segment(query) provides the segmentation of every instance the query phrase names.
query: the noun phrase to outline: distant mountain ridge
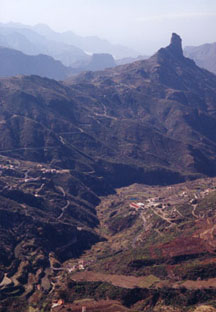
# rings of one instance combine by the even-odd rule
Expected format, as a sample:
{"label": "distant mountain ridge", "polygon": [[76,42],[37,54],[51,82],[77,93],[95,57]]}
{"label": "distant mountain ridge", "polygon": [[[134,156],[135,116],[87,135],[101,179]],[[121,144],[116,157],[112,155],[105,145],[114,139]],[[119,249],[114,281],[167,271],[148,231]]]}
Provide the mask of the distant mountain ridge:
{"label": "distant mountain ridge", "polygon": [[71,76],[79,73],[85,71],[94,71],[116,66],[116,64],[112,56],[108,54],[94,54],[89,57],[88,61],[84,62],[77,62],[74,68],[65,66],[59,61],[56,60],[50,56],[41,54],[37,55],[28,55],[21,52],[17,50],[4,47],[0,47],[0,77],[7,77],[19,75],[37,75],[57,80],[63,80]]}
{"label": "distant mountain ridge", "polygon": [[60,60],[65,66],[69,66],[78,60],[84,60],[88,59],[88,55],[82,50],[72,45],[65,44],[61,42],[60,43],[52,40],[47,39],[43,36],[39,34],[28,26],[26,27],[21,25],[18,27],[13,25],[8,27],[4,24],[0,24],[0,40],[6,42],[6,47],[14,49],[19,50],[24,53],[32,55],[45,54],[53,57],[57,60]]}
{"label": "distant mountain ridge", "polygon": [[[1,49],[1,53],[3,57],[1,61],[3,65],[0,71],[0,76],[8,76],[20,74],[32,75],[36,74],[45,77],[62,80],[71,75],[90,70],[94,71],[116,66],[116,63],[112,55],[105,53],[92,53],[92,55],[87,54],[80,49],[70,44],[64,43],[63,41],[57,38],[61,38],[61,34],[55,33],[47,26],[46,27],[51,34],[48,39],[34,30],[39,28],[36,27],[25,26],[21,24],[0,24],[0,47],[8,48],[7,53]],[[22,58],[19,51],[23,53]],[[60,64],[57,60],[63,62]],[[50,58],[54,58],[52,62]],[[12,54],[12,48],[14,51]]]}
{"label": "distant mountain ridge", "polygon": [[73,63],[73,69],[72,69],[75,74],[77,74],[84,71],[94,71],[103,70],[107,68],[111,68],[116,66],[117,65],[116,62],[111,54],[103,53],[96,53],[92,55],[90,55],[88,60],[75,63],[74,65]]}
{"label": "distant mountain ridge", "polygon": [[[106,53],[111,54],[116,58],[120,58],[132,56],[136,57],[139,53],[128,48],[123,47],[119,45],[111,45],[108,41],[95,37],[83,37],[76,35],[70,31],[62,33],[58,33],[54,31],[46,25],[40,24],[35,26],[31,26],[13,23],[4,24],[0,23],[0,40],[4,40],[8,41],[8,47],[18,49],[25,53],[36,54],[42,53],[50,55],[63,62],[63,65],[70,66],[75,62],[81,60],[88,60],[88,54],[95,54]],[[29,47],[22,44],[28,42]],[[17,40],[16,36],[20,36],[19,40]],[[85,53],[85,51],[89,53]]]}
{"label": "distant mountain ridge", "polygon": [[113,55],[115,59],[127,57],[134,57],[138,56],[138,52],[130,48],[115,44],[111,44],[108,40],[101,39],[96,36],[90,36],[84,37],[76,35],[72,31],[68,31],[61,33],[54,32],[51,28],[46,25],[42,24],[38,24],[33,27],[34,30],[40,34],[48,38],[52,38],[54,40],[68,44],[70,44],[78,47],[85,51],[92,53],[108,53]]}
{"label": "distant mountain ridge", "polygon": [[70,75],[71,69],[62,65],[60,61],[55,61],[52,57],[45,55],[39,55],[35,56],[27,55],[19,51],[7,48],[0,47],[0,77],[6,77],[20,75],[38,75],[42,77],[47,77],[53,79],[59,80],[63,80]]}
{"label": "distant mountain ridge", "polygon": [[184,55],[192,59],[196,62],[196,64],[202,68],[204,68],[215,74],[216,74],[216,42],[214,43],[209,43],[194,47],[193,46],[189,46],[184,48]]}

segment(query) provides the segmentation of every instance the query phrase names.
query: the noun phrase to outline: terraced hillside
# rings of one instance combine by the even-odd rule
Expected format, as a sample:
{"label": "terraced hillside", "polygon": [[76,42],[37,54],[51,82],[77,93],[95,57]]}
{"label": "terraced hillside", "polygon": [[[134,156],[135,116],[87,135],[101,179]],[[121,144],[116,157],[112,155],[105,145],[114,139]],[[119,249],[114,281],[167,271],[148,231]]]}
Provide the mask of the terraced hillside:
{"label": "terraced hillside", "polygon": [[[193,61],[183,56],[180,37],[173,33],[169,47],[161,49],[150,59],[96,73],[88,72],[68,81],[60,82],[35,76],[22,76],[0,79],[0,199],[0,289],[1,309],[7,311],[50,310],[55,300],[60,298],[70,305],[73,301],[91,298],[99,300],[113,300],[124,309],[151,311],[162,306],[183,306],[191,310],[193,304],[210,302],[215,296],[215,228],[214,224],[216,156],[215,116],[216,108],[216,76],[196,66]],[[193,180],[198,178],[208,178],[199,181],[176,185],[181,182]]]}
{"label": "terraced hillside", "polygon": [[[97,209],[97,213],[100,223],[98,234],[106,238],[106,242],[98,242],[78,260],[76,259],[66,261],[62,267],[64,274],[60,272],[56,281],[56,290],[61,289],[53,293],[58,297],[65,293],[66,302],[64,307],[69,306],[74,299],[90,298],[99,300],[105,298],[117,300],[132,311],[174,311],[198,311],[198,306],[205,304],[210,308],[205,311],[213,311],[216,305],[215,298],[216,277],[215,272],[216,258],[215,254],[216,246],[215,208],[216,202],[216,178],[212,179],[203,179],[165,187],[141,185],[135,184],[125,188],[118,189],[116,194],[102,198],[101,202]],[[83,268],[75,264],[83,263]],[[139,209],[132,206],[138,203]]]}
{"label": "terraced hillside", "polygon": [[[12,159],[0,156],[0,187],[1,191],[0,228],[1,242],[0,249],[1,253],[0,270],[0,289],[1,287],[0,299],[4,299],[8,297],[23,294],[27,297],[30,296],[35,289],[37,284],[43,283],[44,270],[50,266],[49,258],[52,253],[61,261],[80,255],[84,249],[89,248],[94,243],[101,239],[94,229],[98,222],[93,202],[99,203],[99,198],[88,190],[87,186],[83,184],[79,186],[79,190],[75,191],[78,184],[77,180],[72,176],[70,170],[51,168],[47,165]],[[90,196],[91,200],[87,198]]]}

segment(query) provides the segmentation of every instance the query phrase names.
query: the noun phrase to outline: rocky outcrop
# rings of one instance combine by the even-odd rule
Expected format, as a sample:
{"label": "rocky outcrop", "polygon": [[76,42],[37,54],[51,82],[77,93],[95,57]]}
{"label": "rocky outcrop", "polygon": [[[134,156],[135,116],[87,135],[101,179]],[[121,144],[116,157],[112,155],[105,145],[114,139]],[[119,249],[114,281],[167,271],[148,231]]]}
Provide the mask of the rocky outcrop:
{"label": "rocky outcrop", "polygon": [[168,50],[176,56],[181,57],[183,57],[182,42],[182,40],[180,36],[175,33],[173,33],[171,39],[170,45],[167,47],[167,51]]}

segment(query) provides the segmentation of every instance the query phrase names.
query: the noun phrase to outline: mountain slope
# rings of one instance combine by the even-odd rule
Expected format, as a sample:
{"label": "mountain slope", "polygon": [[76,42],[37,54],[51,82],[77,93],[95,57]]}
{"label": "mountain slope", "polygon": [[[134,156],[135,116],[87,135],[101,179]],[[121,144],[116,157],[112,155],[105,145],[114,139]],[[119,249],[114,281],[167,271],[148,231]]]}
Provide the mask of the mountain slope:
{"label": "mountain slope", "polygon": [[[60,41],[56,39],[56,42],[53,37],[47,38],[31,29],[31,27],[24,28],[24,26],[17,24],[8,25],[0,24],[0,47],[8,48],[8,50],[1,50],[2,61],[2,72],[1,76],[8,76],[18,74],[36,74],[50,78],[62,80],[69,76],[85,71],[90,70],[94,71],[116,66],[113,56],[107,53],[99,53],[88,55],[78,48]],[[17,52],[20,51],[27,55],[24,63],[24,56]],[[15,52],[12,53],[12,49],[17,51],[16,59],[14,60],[15,56]],[[62,67],[56,60],[61,61],[64,65]],[[71,66],[74,68],[65,68]],[[19,56],[19,61],[16,60]],[[51,61],[53,57],[55,60]],[[11,50],[9,53],[9,47]]]}
{"label": "mountain slope", "polygon": [[33,30],[42,35],[46,37],[47,39],[57,41],[62,43],[76,46],[83,50],[93,54],[94,53],[99,54],[108,53],[113,55],[116,59],[120,58],[129,57],[136,57],[138,54],[138,52],[134,50],[120,45],[116,45],[112,44],[108,41],[94,36],[83,37],[73,33],[72,31],[68,31],[60,33],[54,31],[46,25],[42,24],[39,24],[35,26],[34,25]]}
{"label": "mountain slope", "polygon": [[61,61],[65,66],[69,66],[77,61],[84,60],[88,60],[88,55],[81,49],[75,46],[47,39],[43,36],[39,34],[27,26],[27,27],[20,25],[10,25],[0,24],[0,39],[2,43],[6,47],[18,50],[22,52],[27,54],[34,55],[43,54],[51,56],[57,60]]}
{"label": "mountain slope", "polygon": [[[215,212],[216,196],[215,189],[216,183],[215,179],[203,179],[165,187],[141,185],[135,184],[125,188],[118,189],[116,194],[102,198],[101,204],[97,208],[97,212],[100,222],[99,232],[107,238],[106,242],[96,244],[82,256],[82,260],[85,265],[85,272],[77,270],[65,278],[60,274],[56,283],[62,290],[57,295],[65,293],[66,302],[62,310],[72,307],[72,300],[85,298],[117,300],[131,311],[159,311],[163,312],[170,311],[176,312],[189,311],[214,311],[215,303],[215,276],[215,248],[216,244],[215,235]],[[65,267],[72,267],[75,262],[73,259],[64,263]]]}
{"label": "mountain slope", "polygon": [[[214,158],[215,150],[215,92],[216,80],[214,75],[197,67],[193,61],[184,57],[182,51],[180,38],[174,34],[171,43],[167,48],[160,49],[157,54],[147,60],[96,73],[89,73],[81,75],[73,81],[67,82],[77,87],[78,82],[81,90],[91,90],[91,96],[98,93],[101,103],[101,108],[94,114],[113,128],[111,132],[107,131],[104,139],[104,130],[99,132],[99,139],[101,134],[101,139],[111,142],[114,149],[112,158],[120,156],[122,162],[135,162],[141,166],[145,165],[152,166],[169,167],[180,172],[210,174],[214,174],[215,170]],[[106,127],[104,123],[102,128]]]}
{"label": "mountain slope", "polygon": [[19,75],[38,75],[58,80],[64,80],[69,74],[71,70],[63,65],[58,61],[55,60],[51,57],[44,55],[30,56],[16,50],[0,47],[0,76],[5,77]]}
{"label": "mountain slope", "polygon": [[[214,75],[197,67],[193,61],[183,57],[180,38],[174,35],[171,44],[166,48],[162,49],[150,59],[96,73],[88,72],[62,84],[49,80],[45,80],[35,77],[23,77],[12,79],[5,79],[1,81],[2,104],[2,117],[5,121],[0,142],[1,151],[16,148],[28,147],[28,143],[38,149],[38,140],[32,142],[31,135],[28,141],[14,138],[9,128],[16,132],[18,124],[10,121],[10,114],[16,114],[18,119],[23,117],[33,119],[32,130],[39,123],[42,127],[40,131],[44,136],[44,129],[53,137],[49,139],[41,139],[42,146],[48,142],[54,143],[60,135],[66,142],[95,161],[101,174],[107,177],[110,183],[119,186],[139,181],[144,182],[150,181],[160,183],[179,181],[185,177],[204,175],[214,175],[216,170],[215,157],[215,91],[216,79]],[[128,171],[126,180],[122,176],[125,167]],[[32,155],[26,151],[25,156],[29,155],[29,160],[33,160]],[[38,135],[39,128],[33,131]],[[31,134],[31,131],[23,131]],[[22,154],[21,150],[16,154]],[[6,138],[9,134],[10,139]]]}
{"label": "mountain slope", "polygon": [[[48,300],[52,298],[54,292],[56,297],[61,296],[54,287],[73,288],[69,295],[71,301],[79,295],[83,296],[96,289],[96,298],[107,298],[120,300],[129,307],[137,300],[147,300],[146,305],[150,310],[158,297],[164,304],[173,302],[165,296],[167,283],[159,280],[168,277],[173,284],[168,296],[174,292],[176,298],[182,290],[182,300],[187,303],[197,294],[179,289],[175,293],[175,279],[170,277],[174,272],[176,277],[187,275],[202,277],[196,270],[201,270],[199,261],[212,261],[207,271],[212,277],[212,265],[215,245],[214,236],[214,215],[215,197],[203,197],[194,209],[190,189],[206,191],[209,187],[208,182],[201,182],[196,185],[186,184],[182,189],[189,189],[185,201],[175,203],[175,191],[180,197],[181,187],[172,187],[171,206],[151,208],[142,216],[148,220],[149,232],[144,231],[138,214],[128,210],[128,201],[117,188],[135,183],[144,183],[150,185],[166,185],[196,178],[216,175],[216,138],[215,134],[216,90],[216,76],[200,68],[191,60],[183,56],[180,36],[173,34],[169,46],[161,49],[150,59],[98,72],[86,72],[63,83],[35,76],[23,76],[0,79],[0,155],[1,173],[0,178],[1,216],[0,221],[1,252],[0,265],[2,273],[0,277],[1,299],[10,304],[11,297],[22,294],[34,306],[34,302],[44,303],[43,295],[49,293]],[[144,289],[133,289],[131,293],[102,284],[77,284],[67,279],[74,266],[62,266],[65,260],[77,267],[77,257],[96,243],[105,240],[104,247],[85,253],[91,256],[100,253],[98,263],[91,265],[92,269],[117,273],[118,265],[122,263],[121,274],[148,274],[148,279],[144,281]],[[160,193],[168,196],[169,187],[165,188],[153,187],[147,191],[145,187],[126,190],[125,195],[145,201],[152,198],[156,189],[157,205],[163,204]],[[171,271],[164,275],[164,261],[181,261],[185,254],[183,248],[175,249],[178,244],[194,251],[199,263],[190,262],[191,270],[183,270],[178,266],[170,267]],[[147,242],[151,252],[147,264],[141,261],[139,250]],[[113,203],[109,208],[109,197],[96,209],[102,198],[116,192]],[[167,250],[168,259],[162,255],[156,250]],[[132,246],[136,249],[131,254],[130,237],[134,239]],[[158,285],[159,290],[150,289],[154,283]],[[213,291],[207,296],[209,301],[215,295]],[[140,231],[141,245],[135,234]],[[200,250],[204,259],[196,254]],[[150,304],[144,294],[149,294]],[[124,234],[130,236],[124,242]],[[53,279],[61,271],[65,273]],[[211,185],[214,193],[215,181]],[[187,238],[183,246],[185,234]]]}
{"label": "mountain slope", "polygon": [[42,77],[45,77],[58,80],[63,80],[71,76],[79,73],[85,71],[90,70],[94,71],[116,66],[115,62],[112,56],[108,54],[95,54],[90,57],[87,61],[76,62],[76,67],[73,68],[64,66],[60,61],[57,61],[50,56],[41,54],[37,55],[28,55],[16,50],[3,47],[0,47],[0,77],[7,77],[19,75],[38,75]]}
{"label": "mountain slope", "polygon": [[205,44],[200,46],[194,47],[193,46],[185,47],[184,52],[185,56],[186,56],[192,59],[196,62],[196,64],[202,68],[204,68],[215,74],[216,74],[216,43],[212,43],[210,44]]}

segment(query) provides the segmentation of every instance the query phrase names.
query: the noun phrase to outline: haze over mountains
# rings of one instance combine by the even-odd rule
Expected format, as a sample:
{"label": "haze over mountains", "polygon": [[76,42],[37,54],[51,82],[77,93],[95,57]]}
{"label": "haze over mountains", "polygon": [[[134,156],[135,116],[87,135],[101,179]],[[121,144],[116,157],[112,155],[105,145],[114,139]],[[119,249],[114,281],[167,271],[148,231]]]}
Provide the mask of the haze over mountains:
{"label": "haze over mountains", "polygon": [[38,75],[42,77],[45,77],[58,80],[63,80],[71,76],[79,73],[83,71],[91,70],[93,71],[98,70],[102,70],[105,68],[117,66],[112,56],[108,54],[94,54],[85,61],[76,64],[75,68],[64,66],[62,63],[47,55],[40,54],[38,55],[28,55],[16,50],[3,47],[0,47],[0,77],[6,77],[20,75]]}
{"label": "haze over mountains", "polygon": [[[50,308],[52,297],[59,299],[58,287],[64,287],[64,293],[70,292],[64,300],[71,302],[81,296],[115,299],[132,311],[158,311],[156,304],[169,305],[177,312],[183,301],[189,306],[214,299],[215,289],[204,292],[199,296],[189,288],[181,289],[181,282],[193,278],[203,278],[202,269],[209,265],[207,278],[215,278],[214,208],[215,204],[215,182],[210,179],[193,186],[193,197],[187,183],[178,190],[179,197],[183,198],[180,204],[175,202],[175,188],[172,192],[172,201],[163,208],[160,192],[168,192],[171,184],[197,179],[216,176],[216,76],[208,71],[197,66],[194,61],[184,56],[180,37],[174,33],[168,46],[161,49],[149,59],[97,72],[86,72],[62,82],[36,76],[20,76],[0,79],[0,134],[0,189],[1,205],[0,209],[1,271],[0,281],[2,306],[9,306],[8,311],[19,309],[35,308],[35,302],[41,307]],[[116,289],[106,284],[79,284],[79,278],[73,280],[72,263],[63,261],[75,261],[85,251],[89,260],[96,259],[91,268],[92,272],[119,273],[112,261],[123,262],[120,274],[148,276],[144,284],[131,290],[126,287]],[[138,212],[129,210],[127,199],[135,196],[142,199],[149,208],[140,218]],[[166,188],[153,187],[146,196],[146,189],[131,188],[128,192],[120,188],[129,186],[134,183],[144,183],[148,185],[170,185]],[[102,197],[115,196],[112,204],[98,207]],[[154,209],[147,205],[147,197],[157,198],[159,206]],[[13,307],[10,301],[15,295],[25,299],[25,304],[15,302]],[[170,296],[172,293],[181,298],[177,309]],[[203,202],[189,202],[199,193],[201,188]],[[185,243],[186,249],[180,248],[175,252],[177,243]],[[167,250],[167,255],[160,254],[158,245]],[[205,197],[207,193],[210,183],[213,197]],[[188,270],[188,260],[200,261],[193,271],[194,263],[190,262]],[[182,194],[182,188],[187,193],[186,200]],[[183,267],[183,271],[177,266],[179,262]],[[131,234],[132,242],[125,234]],[[126,192],[126,197],[117,196]],[[134,225],[135,233],[129,229]],[[167,294],[167,284],[171,287]],[[106,206],[113,210],[107,212]],[[159,311],[168,311],[166,307]]]}
{"label": "haze over mountains", "polygon": [[48,40],[44,37],[31,29],[27,28],[21,26],[17,28],[12,27],[8,27],[2,24],[0,30],[1,38],[1,42],[3,42],[6,47],[15,49],[27,54],[31,55],[44,54],[49,55],[59,60],[63,63],[68,66],[77,61],[77,60],[86,59],[87,57],[86,53],[77,47],[70,45],[66,45],[62,43],[60,44],[54,41]]}
{"label": "haze over mountains", "polygon": [[203,45],[195,47],[185,47],[184,52],[185,56],[186,56],[193,59],[196,63],[197,65],[210,71],[216,74],[216,41],[215,43],[209,44],[207,43]]}
{"label": "haze over mountains", "polygon": [[[20,24],[11,23],[7,24],[0,24],[0,46],[10,49],[14,49],[16,51],[1,49],[2,56],[1,61],[2,67],[0,73],[1,77],[20,74],[37,74],[46,77],[61,80],[84,71],[92,71],[101,70],[119,65],[125,64],[148,58],[146,55],[138,56],[138,52],[119,46],[112,45],[108,41],[102,40],[96,37],[80,37],[70,32],[58,33],[51,30],[48,26],[44,25],[29,26]],[[184,51],[185,55],[195,60],[198,65],[215,73],[214,67],[216,54],[214,44],[207,44],[200,47],[186,47]],[[8,67],[8,73],[4,64],[14,64]],[[37,58],[31,58],[28,55],[34,56],[41,55]],[[20,54],[15,51],[23,52],[26,56]],[[42,55],[52,56],[53,60],[49,57],[41,56]],[[56,62],[56,60],[61,61],[62,65]],[[24,63],[29,64],[27,69]]]}
{"label": "haze over mountains", "polygon": [[10,24],[0,24],[0,33],[1,35],[0,40],[8,45],[8,47],[17,49],[27,54],[47,54],[61,61],[65,66],[70,66],[77,61],[86,60],[89,54],[98,53],[110,53],[117,59],[127,57],[134,57],[139,54],[131,49],[113,45],[106,41],[96,37],[80,37],[69,31],[64,33],[58,33],[53,31],[46,25],[37,25],[33,27],[20,24],[8,23]]}
{"label": "haze over mountains", "polygon": [[43,77],[47,77],[52,79],[63,80],[72,74],[72,69],[63,65],[60,61],[55,61],[52,57],[45,55],[41,55],[43,54],[32,56],[34,55],[27,55],[17,50],[1,47],[0,48],[0,76],[3,77],[13,76],[22,74],[23,75],[38,75]]}
{"label": "haze over mountains", "polygon": [[32,28],[34,30],[48,39],[51,40],[67,44],[76,46],[90,54],[97,53],[107,53],[112,54],[115,59],[118,59],[126,57],[136,57],[138,53],[137,51],[120,45],[114,45],[108,42],[107,40],[101,39],[95,36],[89,37],[82,37],[75,34],[71,31],[60,33],[55,32],[50,29],[47,25],[39,24]]}
{"label": "haze over mountains", "polygon": [[[0,46],[4,47],[9,49],[1,49],[1,63],[0,76],[4,77],[19,74],[35,74],[54,79],[61,80],[78,73],[89,70],[102,70],[106,68],[116,66],[116,62],[110,53],[93,53],[99,49],[91,50],[91,44],[88,50],[92,51],[90,56],[81,49],[65,42],[63,34],[53,32],[48,26],[40,25],[34,27],[26,26],[19,24],[0,24]],[[101,51],[109,50],[109,45],[113,46],[108,43],[103,46],[103,40],[97,39],[100,44],[101,41]],[[90,38],[85,39],[90,42],[91,42]],[[43,34],[46,29],[46,36]],[[39,31],[40,29],[43,35],[41,35]],[[61,65],[57,60],[61,61]],[[9,67],[5,65],[9,63]],[[95,40],[93,37],[93,44]],[[23,54],[19,53],[18,51],[22,52]]]}

